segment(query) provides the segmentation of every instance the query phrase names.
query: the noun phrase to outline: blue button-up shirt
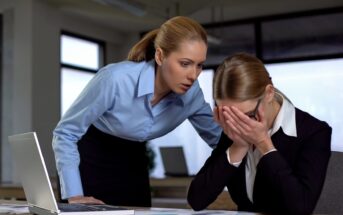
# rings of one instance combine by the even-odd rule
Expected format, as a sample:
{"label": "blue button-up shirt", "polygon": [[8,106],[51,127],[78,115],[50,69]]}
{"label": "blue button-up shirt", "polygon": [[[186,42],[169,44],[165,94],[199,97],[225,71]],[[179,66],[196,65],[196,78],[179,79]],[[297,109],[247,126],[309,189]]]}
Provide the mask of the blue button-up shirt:
{"label": "blue button-up shirt", "polygon": [[83,191],[79,171],[79,166],[80,160],[77,145],[78,140],[83,136],[91,124],[107,134],[134,141],[145,141],[160,137],[171,131],[186,119],[189,119],[192,124],[202,138],[212,147],[216,145],[219,139],[222,130],[213,120],[212,111],[208,103],[205,102],[202,91],[197,80],[193,85],[185,94],[181,95],[170,93],[158,103],[152,107],[150,102],[153,97],[154,93],[155,65],[154,61],[137,63],[135,62],[126,61],[108,65],[100,70],[89,83],[62,118],[53,132],[53,147],[56,160],[57,168],[60,178],[63,199],[79,195],[83,195]]}

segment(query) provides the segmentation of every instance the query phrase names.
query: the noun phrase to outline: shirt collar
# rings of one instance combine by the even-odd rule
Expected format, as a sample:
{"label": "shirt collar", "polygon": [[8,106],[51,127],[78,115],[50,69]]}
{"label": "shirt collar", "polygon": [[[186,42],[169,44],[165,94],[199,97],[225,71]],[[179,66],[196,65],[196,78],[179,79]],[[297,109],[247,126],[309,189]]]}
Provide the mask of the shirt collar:
{"label": "shirt collar", "polygon": [[[145,66],[143,67],[138,80],[138,86],[137,97],[139,97],[150,94],[154,94],[155,74],[155,62],[156,61],[152,60],[148,62],[147,62]],[[164,99],[166,99],[170,101],[175,101],[179,100],[182,106],[183,105],[184,105],[186,97],[185,95],[189,92],[183,95],[179,95],[173,92],[169,93]]]}
{"label": "shirt collar", "polygon": [[283,131],[286,135],[291,136],[297,137],[296,123],[295,114],[295,108],[293,104],[287,99],[286,99],[281,95],[277,94],[282,97],[281,98],[282,100],[282,104],[273,126],[271,130],[271,135],[275,134],[282,126]]}
{"label": "shirt collar", "polygon": [[152,61],[147,62],[143,68],[142,68],[138,81],[138,86],[137,97],[140,97],[148,94],[152,94],[154,93],[154,89],[155,71],[155,65],[154,60],[150,60]]}

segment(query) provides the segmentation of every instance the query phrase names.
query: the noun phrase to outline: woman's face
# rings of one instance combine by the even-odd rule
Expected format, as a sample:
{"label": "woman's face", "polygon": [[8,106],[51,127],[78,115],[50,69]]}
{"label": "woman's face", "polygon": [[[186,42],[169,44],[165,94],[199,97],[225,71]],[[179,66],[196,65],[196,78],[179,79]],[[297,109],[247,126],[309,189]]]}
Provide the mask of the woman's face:
{"label": "woman's face", "polygon": [[178,94],[182,94],[186,93],[188,89],[192,86],[193,82],[197,79],[201,72],[204,61],[206,60],[207,46],[203,41],[195,40],[189,40],[180,44],[178,50],[170,53],[169,56],[164,56],[161,49],[157,49],[155,58],[157,63],[159,67],[158,71],[161,72],[161,77],[163,84],[167,89],[172,91]]}
{"label": "woman's face", "polygon": [[219,100],[216,101],[218,106],[226,106],[228,107],[233,106],[240,110],[243,113],[249,117],[250,118],[259,121],[258,110],[263,104],[263,97],[258,99],[247,100],[242,102],[234,101],[229,99]]}

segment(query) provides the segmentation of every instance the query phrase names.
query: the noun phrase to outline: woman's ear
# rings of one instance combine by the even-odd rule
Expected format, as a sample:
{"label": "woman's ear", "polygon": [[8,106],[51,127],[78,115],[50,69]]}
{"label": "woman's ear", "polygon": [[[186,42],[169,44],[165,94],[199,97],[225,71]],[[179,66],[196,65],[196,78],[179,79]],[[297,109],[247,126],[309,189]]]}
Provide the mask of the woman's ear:
{"label": "woman's ear", "polygon": [[265,94],[266,98],[266,99],[268,103],[272,101],[273,101],[275,93],[275,89],[273,85],[272,84],[268,84],[265,88],[266,96]]}
{"label": "woman's ear", "polygon": [[156,63],[160,66],[162,65],[163,57],[163,52],[161,48],[157,48],[155,52],[155,59]]}

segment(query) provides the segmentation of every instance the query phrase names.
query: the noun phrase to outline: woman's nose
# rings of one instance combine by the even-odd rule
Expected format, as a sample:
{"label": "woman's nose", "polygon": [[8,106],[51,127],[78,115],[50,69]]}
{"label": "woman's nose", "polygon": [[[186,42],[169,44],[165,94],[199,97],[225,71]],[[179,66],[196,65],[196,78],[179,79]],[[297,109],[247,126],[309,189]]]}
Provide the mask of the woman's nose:
{"label": "woman's nose", "polygon": [[192,82],[196,80],[197,78],[197,73],[198,75],[197,70],[197,68],[195,68],[197,67],[193,68],[189,71],[188,76],[188,80],[189,78]]}

